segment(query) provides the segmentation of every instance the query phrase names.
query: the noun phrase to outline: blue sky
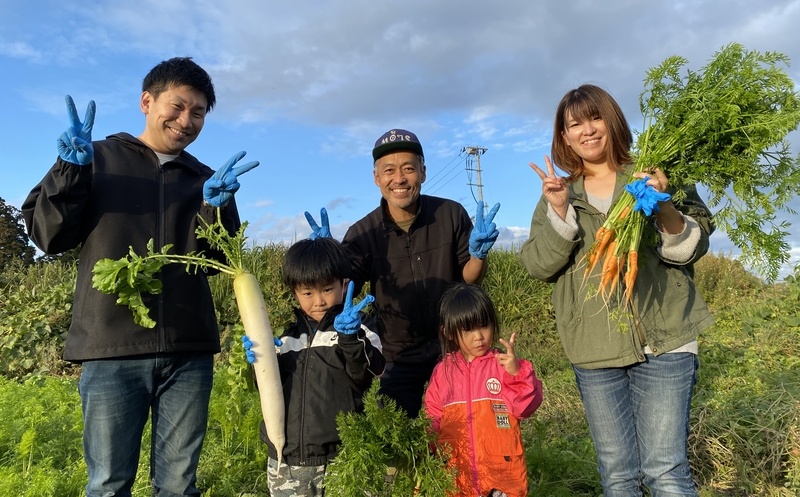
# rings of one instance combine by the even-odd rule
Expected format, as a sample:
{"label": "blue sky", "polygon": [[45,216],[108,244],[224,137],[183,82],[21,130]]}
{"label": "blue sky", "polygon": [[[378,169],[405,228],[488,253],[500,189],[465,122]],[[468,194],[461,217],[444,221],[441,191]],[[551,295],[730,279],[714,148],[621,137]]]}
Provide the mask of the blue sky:
{"label": "blue sky", "polygon": [[[63,95],[73,95],[81,117],[90,98],[98,103],[94,139],[121,131],[139,135],[145,124],[138,105],[143,77],[159,61],[175,56],[191,56],[211,74],[217,90],[217,104],[198,139],[187,150],[216,170],[238,150],[247,150],[246,160],[260,160],[261,166],[244,176],[237,199],[242,217],[250,222],[249,236],[257,242],[287,242],[310,233],[302,212],[328,208],[334,237],[342,238],[348,226],[376,207],[381,196],[372,179],[370,151],[375,140],[390,128],[406,128],[418,134],[425,150],[428,178],[422,192],[455,199],[473,213],[478,189],[470,187],[462,148],[472,145],[488,149],[481,159],[484,201],[503,205],[497,216],[502,245],[519,244],[527,238],[531,213],[541,193],[541,183],[527,163],[542,164],[550,145],[554,110],[563,93],[587,81],[605,87],[619,102],[634,129],[642,127],[637,102],[646,70],[672,55],[684,56],[696,70],[724,45],[735,41],[752,50],[783,52],[795,63],[787,72],[800,82],[800,0],[722,0],[688,1],[665,0],[547,1],[407,0],[400,2],[353,0],[281,2],[258,0],[214,1],[20,0],[0,0],[0,104],[5,116],[0,125],[6,145],[0,149],[3,176],[0,197],[18,207],[56,159],[55,139],[68,125]],[[800,215],[790,216],[794,262],[800,260]],[[737,252],[720,231],[712,239],[714,251]],[[795,154],[800,150],[800,138],[797,131],[790,136]]]}

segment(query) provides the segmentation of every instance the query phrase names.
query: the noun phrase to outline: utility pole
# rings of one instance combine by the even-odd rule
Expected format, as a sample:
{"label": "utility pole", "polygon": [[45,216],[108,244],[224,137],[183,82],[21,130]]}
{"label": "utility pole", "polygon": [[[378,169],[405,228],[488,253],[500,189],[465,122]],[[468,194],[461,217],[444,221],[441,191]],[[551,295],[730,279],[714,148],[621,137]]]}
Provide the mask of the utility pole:
{"label": "utility pole", "polygon": [[[462,152],[467,153],[466,166],[467,171],[476,171],[477,175],[477,184],[468,183],[469,186],[478,186],[478,201],[483,202],[481,177],[480,156],[488,150],[482,147],[463,147]],[[475,164],[474,169],[472,166],[472,156],[475,156]]]}

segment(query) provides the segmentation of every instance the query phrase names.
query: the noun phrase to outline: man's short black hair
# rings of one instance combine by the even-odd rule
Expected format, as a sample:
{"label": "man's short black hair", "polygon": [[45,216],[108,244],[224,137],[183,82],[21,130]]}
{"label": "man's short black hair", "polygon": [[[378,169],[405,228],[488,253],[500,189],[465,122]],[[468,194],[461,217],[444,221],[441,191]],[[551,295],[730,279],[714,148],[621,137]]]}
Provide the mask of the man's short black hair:
{"label": "man's short black hair", "polygon": [[189,57],[175,57],[168,60],[163,61],[154,67],[145,77],[142,84],[142,92],[149,92],[155,100],[163,92],[174,86],[189,86],[204,94],[207,100],[207,112],[211,111],[216,101],[214,87],[209,74]]}
{"label": "man's short black hair", "polygon": [[283,263],[283,281],[292,292],[301,287],[313,287],[330,283],[339,280],[343,280],[348,277],[350,266],[349,260],[344,249],[336,239],[327,238],[307,239],[301,240],[293,244],[286,252]]}

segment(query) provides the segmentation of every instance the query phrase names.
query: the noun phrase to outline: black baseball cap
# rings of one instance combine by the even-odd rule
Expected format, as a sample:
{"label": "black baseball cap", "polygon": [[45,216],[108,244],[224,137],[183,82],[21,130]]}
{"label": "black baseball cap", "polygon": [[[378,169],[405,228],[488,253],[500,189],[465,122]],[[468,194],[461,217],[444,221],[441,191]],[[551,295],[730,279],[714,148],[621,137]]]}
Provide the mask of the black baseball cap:
{"label": "black baseball cap", "polygon": [[375,161],[391,152],[398,150],[405,150],[413,152],[424,157],[423,149],[416,135],[409,131],[401,129],[393,129],[383,134],[375,143],[372,154]]}

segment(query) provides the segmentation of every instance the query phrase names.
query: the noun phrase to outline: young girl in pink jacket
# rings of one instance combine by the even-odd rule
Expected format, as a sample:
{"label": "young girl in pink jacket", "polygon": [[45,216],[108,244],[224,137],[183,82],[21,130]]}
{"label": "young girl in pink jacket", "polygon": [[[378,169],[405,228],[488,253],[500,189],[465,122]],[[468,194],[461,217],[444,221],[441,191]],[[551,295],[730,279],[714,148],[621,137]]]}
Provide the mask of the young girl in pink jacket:
{"label": "young girl in pink jacket", "polygon": [[526,465],[519,424],[519,420],[529,417],[542,402],[542,382],[536,377],[531,362],[516,357],[514,350],[514,333],[508,342],[500,337],[499,342],[507,349],[505,353],[491,347],[498,335],[498,321],[492,301],[479,286],[461,283],[450,287],[441,299],[439,309],[440,338],[444,357],[434,370],[425,397],[425,409],[439,435],[439,442],[449,449],[450,464],[458,469],[457,484],[459,496],[526,497],[528,489]]}

